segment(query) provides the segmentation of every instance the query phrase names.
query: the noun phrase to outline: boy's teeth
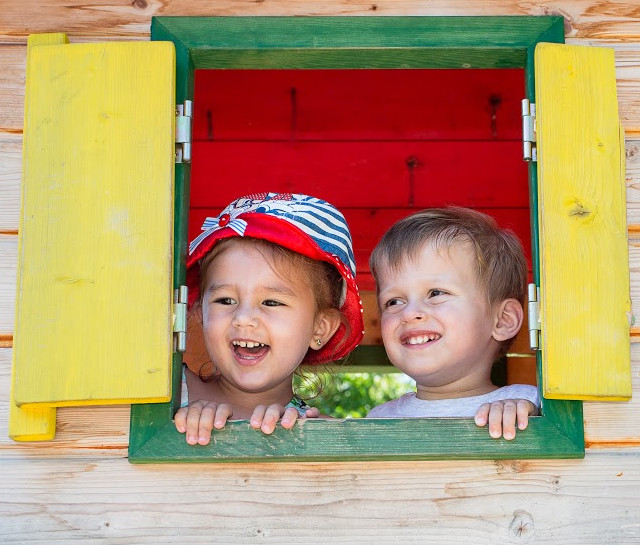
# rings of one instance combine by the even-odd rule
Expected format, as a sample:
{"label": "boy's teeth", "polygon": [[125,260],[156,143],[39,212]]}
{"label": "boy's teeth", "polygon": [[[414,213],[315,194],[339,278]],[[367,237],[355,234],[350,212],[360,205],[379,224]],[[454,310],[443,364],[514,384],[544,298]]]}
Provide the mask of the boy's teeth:
{"label": "boy's teeth", "polygon": [[412,337],[407,340],[407,344],[413,345],[422,344],[435,340],[437,336],[435,333],[434,333],[427,335],[423,335],[415,337]]}
{"label": "boy's teeth", "polygon": [[233,341],[232,345],[239,346],[245,348],[265,347],[264,343],[261,343],[249,341]]}

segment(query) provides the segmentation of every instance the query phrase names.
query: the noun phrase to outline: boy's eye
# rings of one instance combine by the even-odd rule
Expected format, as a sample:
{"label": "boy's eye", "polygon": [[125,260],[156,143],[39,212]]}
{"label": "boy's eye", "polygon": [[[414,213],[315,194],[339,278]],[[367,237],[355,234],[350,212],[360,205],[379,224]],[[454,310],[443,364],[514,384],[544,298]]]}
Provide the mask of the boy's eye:
{"label": "boy's eye", "polygon": [[270,307],[285,306],[283,305],[285,304],[275,300],[266,300],[261,303],[265,306]]}
{"label": "boy's eye", "polygon": [[440,296],[445,295],[448,293],[443,290],[438,289],[434,289],[429,292],[429,298],[437,297]]}
{"label": "boy's eye", "polygon": [[404,302],[399,298],[391,298],[384,303],[383,306],[384,309],[391,307],[400,305]]}
{"label": "boy's eye", "polygon": [[213,300],[213,302],[217,304],[228,305],[232,305],[236,303],[235,299],[234,299],[230,297],[220,297]]}

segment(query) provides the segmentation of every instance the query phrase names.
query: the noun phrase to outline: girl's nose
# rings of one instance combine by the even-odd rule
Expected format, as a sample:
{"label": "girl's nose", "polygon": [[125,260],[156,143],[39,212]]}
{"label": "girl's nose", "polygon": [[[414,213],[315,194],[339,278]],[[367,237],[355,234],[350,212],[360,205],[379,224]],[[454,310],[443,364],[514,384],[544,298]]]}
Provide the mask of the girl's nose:
{"label": "girl's nose", "polygon": [[253,305],[249,304],[239,304],[236,309],[233,315],[232,325],[236,327],[246,327],[250,326],[255,327],[257,324],[257,309]]}

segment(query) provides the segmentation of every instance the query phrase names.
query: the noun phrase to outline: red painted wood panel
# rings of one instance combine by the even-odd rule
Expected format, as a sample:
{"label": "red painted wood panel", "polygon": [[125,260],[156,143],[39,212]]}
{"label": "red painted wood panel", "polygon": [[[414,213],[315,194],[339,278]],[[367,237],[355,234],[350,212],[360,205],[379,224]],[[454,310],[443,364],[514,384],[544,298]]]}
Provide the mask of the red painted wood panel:
{"label": "red painted wood panel", "polygon": [[212,70],[196,72],[194,103],[194,133],[189,230],[190,240],[199,232],[204,216],[218,214],[222,207],[241,195],[262,191],[302,192],[332,201],[345,215],[353,233],[359,285],[362,290],[376,289],[368,269],[369,254],[386,229],[398,219],[426,207],[453,204],[480,209],[494,216],[501,226],[512,228],[521,239],[530,263],[529,201],[527,167],[521,158],[520,99],[525,95],[523,70]]}
{"label": "red painted wood panel", "polygon": [[481,141],[457,142],[396,142],[310,142],[293,144],[285,142],[194,142],[193,147],[191,206],[221,206],[242,195],[260,191],[282,191],[306,193],[326,200],[339,207],[421,207],[454,204],[472,207],[527,207],[529,202],[526,165],[521,157],[520,142]]}
{"label": "red painted wood panel", "polygon": [[484,70],[197,70],[195,77],[194,114],[194,140],[445,140],[516,140],[521,138],[520,100],[524,97],[524,72],[520,69]]}

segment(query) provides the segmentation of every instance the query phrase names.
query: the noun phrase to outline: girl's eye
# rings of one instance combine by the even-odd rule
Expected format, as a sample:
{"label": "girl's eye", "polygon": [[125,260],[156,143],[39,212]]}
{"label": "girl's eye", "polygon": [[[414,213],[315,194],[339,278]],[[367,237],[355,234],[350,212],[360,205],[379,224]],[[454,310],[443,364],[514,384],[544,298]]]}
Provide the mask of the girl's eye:
{"label": "girl's eye", "polygon": [[236,303],[236,302],[233,298],[229,297],[221,297],[214,299],[214,303],[218,304],[227,305],[232,305]]}
{"label": "girl's eye", "polygon": [[284,304],[278,301],[274,300],[266,300],[261,303],[265,306],[270,307],[284,306]]}
{"label": "girl's eye", "polygon": [[446,294],[447,293],[443,290],[438,289],[434,289],[429,292],[429,298],[441,296]]}

